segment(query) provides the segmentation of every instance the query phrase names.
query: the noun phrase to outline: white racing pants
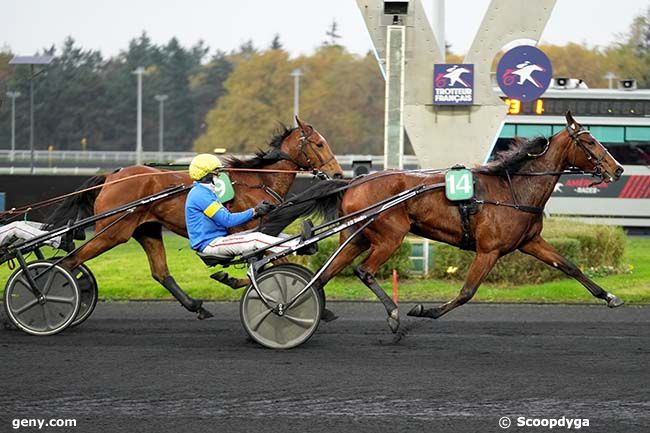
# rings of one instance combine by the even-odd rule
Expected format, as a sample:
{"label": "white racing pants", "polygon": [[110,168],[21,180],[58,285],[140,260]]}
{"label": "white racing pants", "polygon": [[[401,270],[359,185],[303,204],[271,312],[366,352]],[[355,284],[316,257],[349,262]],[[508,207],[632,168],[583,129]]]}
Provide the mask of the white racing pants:
{"label": "white racing pants", "polygon": [[[25,241],[49,232],[42,230],[43,224],[35,222],[23,221],[16,221],[0,227],[0,246],[12,243],[18,240]],[[45,243],[55,248],[59,247],[61,239],[61,236],[46,241]]]}
{"label": "white racing pants", "polygon": [[[278,242],[284,238],[271,236],[260,232],[248,232],[250,233],[235,234],[217,238],[212,241],[201,253],[211,255],[235,256],[261,249]],[[268,249],[271,253],[277,253],[297,245],[301,240],[298,238]]]}

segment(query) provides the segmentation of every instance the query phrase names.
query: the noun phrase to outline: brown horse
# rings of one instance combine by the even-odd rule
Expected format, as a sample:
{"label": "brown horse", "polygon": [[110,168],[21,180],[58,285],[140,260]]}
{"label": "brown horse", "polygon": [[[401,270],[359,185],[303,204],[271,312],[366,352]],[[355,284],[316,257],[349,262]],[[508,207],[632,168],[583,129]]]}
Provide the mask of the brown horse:
{"label": "brown horse", "polygon": [[[258,152],[253,158],[245,159],[227,157],[224,162],[225,167],[250,170],[228,172],[236,194],[229,208],[235,212],[253,207],[263,199],[275,204],[288,193],[298,171],[319,170],[333,177],[341,177],[342,171],[326,139],[311,126],[297,119],[299,127],[284,130],[270,141],[270,150]],[[188,311],[197,312],[200,319],[212,316],[202,306],[202,301],[193,299],[181,289],[170,274],[167,263],[162,234],[162,227],[187,238],[184,210],[186,193],[137,210],[82,246],[80,250],[63,261],[63,266],[72,269],[120,244],[128,241],[131,237],[135,238],[146,252],[153,278],[164,286]],[[98,214],[136,200],[153,194],[175,185],[192,184],[187,172],[167,172],[146,166],[131,166],[106,176],[102,175],[91,178],[80,189],[106,184],[102,188],[75,195],[64,201],[55,211],[49,222],[52,227],[58,227],[93,214]],[[98,221],[95,228],[98,233],[117,219],[120,215]],[[234,232],[255,227],[259,221],[252,221],[245,225],[237,227]],[[278,172],[254,172],[258,169],[281,171]],[[109,184],[120,179],[129,179],[122,182]],[[239,283],[231,281],[235,286]]]}
{"label": "brown horse", "polygon": [[[412,316],[436,318],[469,301],[499,258],[517,249],[536,258],[578,280],[593,296],[605,300],[609,307],[617,307],[623,303],[619,298],[605,291],[581,272],[579,268],[557,252],[541,235],[543,220],[542,210],[552,193],[562,170],[573,167],[598,174],[601,181],[610,182],[619,178],[624,170],[598,140],[579,124],[567,113],[567,128],[549,139],[541,138],[528,141],[520,140],[495,161],[485,166],[473,169],[475,184],[475,198],[465,210],[445,198],[444,187],[428,192],[383,213],[356,238],[347,245],[321,276],[319,283],[323,286],[364,251],[369,251],[367,257],[355,270],[356,275],[381,299],[389,315],[389,324],[395,333],[399,325],[398,308],[375,281],[375,273],[400,245],[408,232],[476,252],[460,293],[456,298],[440,306],[429,308],[417,305],[408,314]],[[322,207],[335,205],[342,215],[349,214],[413,187],[444,182],[444,173],[380,172],[354,182],[342,195],[316,200],[310,209],[301,208],[301,212],[318,210],[328,211]],[[341,180],[316,185],[294,199],[298,201],[334,190],[340,189]],[[270,214],[270,221],[277,225],[284,217],[289,221],[299,216],[288,207],[278,209]],[[342,232],[341,243],[350,233]],[[464,212],[468,215],[464,222],[460,214]],[[535,173],[542,175],[525,175]]]}

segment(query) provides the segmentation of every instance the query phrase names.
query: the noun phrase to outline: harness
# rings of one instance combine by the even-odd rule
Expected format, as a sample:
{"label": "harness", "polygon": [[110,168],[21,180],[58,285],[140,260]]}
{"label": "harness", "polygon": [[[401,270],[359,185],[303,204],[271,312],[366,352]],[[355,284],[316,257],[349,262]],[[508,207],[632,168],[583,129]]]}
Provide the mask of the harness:
{"label": "harness", "polygon": [[[295,160],[288,154],[278,149],[275,149],[267,154],[266,158],[275,158],[288,161],[299,167],[302,171],[309,172],[321,179],[329,179],[328,175],[319,170],[326,164],[335,159],[334,154],[328,159],[324,161],[319,152],[312,146],[318,145],[309,139],[314,131],[307,136],[301,128],[299,140],[299,151],[304,157],[307,165],[301,163]],[[283,204],[284,200],[282,196],[266,184],[262,183],[255,185],[239,184],[255,189],[261,189],[271,197],[279,204]],[[319,165],[315,165],[307,152],[308,147],[318,159]],[[238,183],[233,181],[233,184]]]}
{"label": "harness", "polygon": [[[528,213],[539,215],[543,214],[545,208],[520,204],[512,182],[512,176],[550,176],[590,174],[600,179],[591,185],[603,183],[603,174],[602,162],[607,155],[606,149],[598,156],[588,148],[580,138],[580,135],[591,133],[582,126],[577,131],[567,126],[566,129],[574,145],[572,165],[572,169],[552,172],[521,172],[511,173],[507,170],[504,171],[512,199],[512,203],[482,199],[471,199],[466,201],[456,202],[461,219],[462,235],[460,249],[475,250],[475,240],[471,232],[470,221],[470,216],[477,213],[481,204],[510,207]],[[579,147],[586,155],[588,160],[594,160],[594,171],[590,172],[575,169],[576,154]],[[547,139],[546,145],[542,151],[536,154],[528,153],[529,158],[537,158],[543,156],[549,149],[551,140]],[[485,170],[472,170],[482,174],[500,176],[501,174],[492,173]]]}

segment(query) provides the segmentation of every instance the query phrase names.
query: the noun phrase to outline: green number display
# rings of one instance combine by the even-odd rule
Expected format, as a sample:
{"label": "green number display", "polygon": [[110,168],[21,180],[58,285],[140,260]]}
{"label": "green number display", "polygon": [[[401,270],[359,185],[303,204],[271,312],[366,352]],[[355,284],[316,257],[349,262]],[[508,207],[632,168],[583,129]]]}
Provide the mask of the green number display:
{"label": "green number display", "polygon": [[445,190],[447,199],[451,201],[457,201],[468,200],[472,198],[474,194],[472,171],[465,169],[453,169],[448,171],[445,176]]}

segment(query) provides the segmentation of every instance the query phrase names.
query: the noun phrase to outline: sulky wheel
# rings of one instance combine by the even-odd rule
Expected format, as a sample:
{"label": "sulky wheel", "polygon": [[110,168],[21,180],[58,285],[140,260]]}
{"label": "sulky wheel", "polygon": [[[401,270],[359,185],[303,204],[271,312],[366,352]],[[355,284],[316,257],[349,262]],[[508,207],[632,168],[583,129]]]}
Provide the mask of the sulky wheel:
{"label": "sulky wheel", "polygon": [[5,288],[4,299],[4,305],[7,316],[16,327],[32,335],[52,335],[62,331],[73,322],[79,310],[80,302],[79,290],[75,278],[66,270],[58,265],[53,265],[47,261],[36,261],[27,264],[27,272],[35,279],[35,283],[43,295],[41,300],[31,291],[23,268],[17,269],[11,276]]}
{"label": "sulky wheel", "polygon": [[[314,275],[312,271],[306,267],[302,265],[295,263],[287,263],[282,265],[285,266],[290,267],[295,270],[301,272],[308,281],[312,279]],[[325,310],[326,306],[326,296],[323,288],[320,286],[316,289],[321,299],[321,314]]]}
{"label": "sulky wheel", "polygon": [[96,279],[88,267],[82,264],[75,268],[72,273],[78,285],[80,296],[80,307],[73,322],[70,326],[76,326],[80,324],[90,317],[94,310],[98,300],[98,287]]}
{"label": "sulky wheel", "polygon": [[277,349],[289,349],[297,346],[307,341],[317,329],[320,321],[322,306],[321,298],[316,289],[311,288],[304,294],[289,308],[280,315],[273,309],[279,304],[286,304],[302,289],[308,284],[310,277],[305,272],[307,268],[297,269],[292,265],[276,265],[260,273],[257,279],[258,286],[263,295],[269,300],[271,308],[266,306],[251,284],[245,291],[240,304],[240,314],[243,327],[252,339],[265,347]]}

